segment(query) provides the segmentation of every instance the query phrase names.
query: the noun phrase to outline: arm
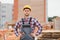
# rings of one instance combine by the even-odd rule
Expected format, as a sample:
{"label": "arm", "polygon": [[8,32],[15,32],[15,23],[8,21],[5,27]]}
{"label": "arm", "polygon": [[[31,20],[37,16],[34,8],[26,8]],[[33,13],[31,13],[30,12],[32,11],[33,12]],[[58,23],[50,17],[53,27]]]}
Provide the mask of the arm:
{"label": "arm", "polygon": [[36,27],[35,28],[35,32],[38,37],[39,33],[40,35],[42,31],[42,27],[40,23],[35,19],[35,22],[34,20]]}
{"label": "arm", "polygon": [[20,23],[22,22],[17,22],[15,26],[14,27],[14,31],[17,37],[19,35],[18,31],[18,27],[19,29],[21,24]]}
{"label": "arm", "polygon": [[34,18],[34,23],[35,27],[32,34],[34,36],[38,36],[42,31],[42,27],[39,22],[35,19]]}

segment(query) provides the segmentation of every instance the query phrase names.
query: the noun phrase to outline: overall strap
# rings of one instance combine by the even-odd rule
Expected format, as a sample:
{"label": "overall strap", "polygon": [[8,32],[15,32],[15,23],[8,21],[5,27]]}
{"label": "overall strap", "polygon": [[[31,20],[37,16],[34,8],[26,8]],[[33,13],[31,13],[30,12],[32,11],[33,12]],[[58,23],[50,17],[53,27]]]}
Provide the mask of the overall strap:
{"label": "overall strap", "polygon": [[29,23],[29,25],[32,19],[32,17],[30,17]]}

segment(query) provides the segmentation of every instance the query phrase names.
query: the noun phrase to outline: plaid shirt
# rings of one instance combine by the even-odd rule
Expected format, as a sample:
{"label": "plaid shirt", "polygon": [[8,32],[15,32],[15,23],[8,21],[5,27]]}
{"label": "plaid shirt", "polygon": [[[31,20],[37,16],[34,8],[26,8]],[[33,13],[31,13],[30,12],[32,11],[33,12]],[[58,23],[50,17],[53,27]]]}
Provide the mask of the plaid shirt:
{"label": "plaid shirt", "polygon": [[[42,31],[42,27],[38,21],[34,18],[32,18],[30,24],[33,30],[36,29],[33,27],[38,27],[38,31],[37,31],[36,35],[39,35]],[[18,31],[18,27],[20,31],[22,30],[20,30],[23,23],[22,20],[18,22],[17,22],[14,28],[15,28],[15,34],[18,36],[19,35],[17,29]],[[29,23],[30,17],[26,19],[24,17],[24,24],[27,23]],[[33,32],[33,31],[32,30],[32,32]]]}

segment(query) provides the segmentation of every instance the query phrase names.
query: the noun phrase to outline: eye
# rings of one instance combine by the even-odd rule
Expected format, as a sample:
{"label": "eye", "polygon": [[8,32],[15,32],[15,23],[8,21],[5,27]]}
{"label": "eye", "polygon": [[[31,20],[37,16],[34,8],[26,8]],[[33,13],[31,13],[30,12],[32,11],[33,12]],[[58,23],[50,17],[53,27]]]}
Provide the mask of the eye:
{"label": "eye", "polygon": [[23,11],[26,12],[26,10]]}
{"label": "eye", "polygon": [[25,10],[25,12],[30,12],[27,10]]}

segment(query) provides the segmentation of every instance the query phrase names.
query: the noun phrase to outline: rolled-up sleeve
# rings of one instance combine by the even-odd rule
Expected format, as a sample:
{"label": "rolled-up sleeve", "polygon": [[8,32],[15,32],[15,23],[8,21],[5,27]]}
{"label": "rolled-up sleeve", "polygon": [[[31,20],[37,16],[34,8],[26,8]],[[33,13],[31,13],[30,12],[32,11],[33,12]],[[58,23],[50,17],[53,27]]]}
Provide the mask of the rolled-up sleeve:
{"label": "rolled-up sleeve", "polygon": [[36,35],[37,37],[40,33],[41,35],[42,29],[42,27],[40,23],[35,19],[34,18],[35,26],[38,27],[38,31],[37,31]]}

